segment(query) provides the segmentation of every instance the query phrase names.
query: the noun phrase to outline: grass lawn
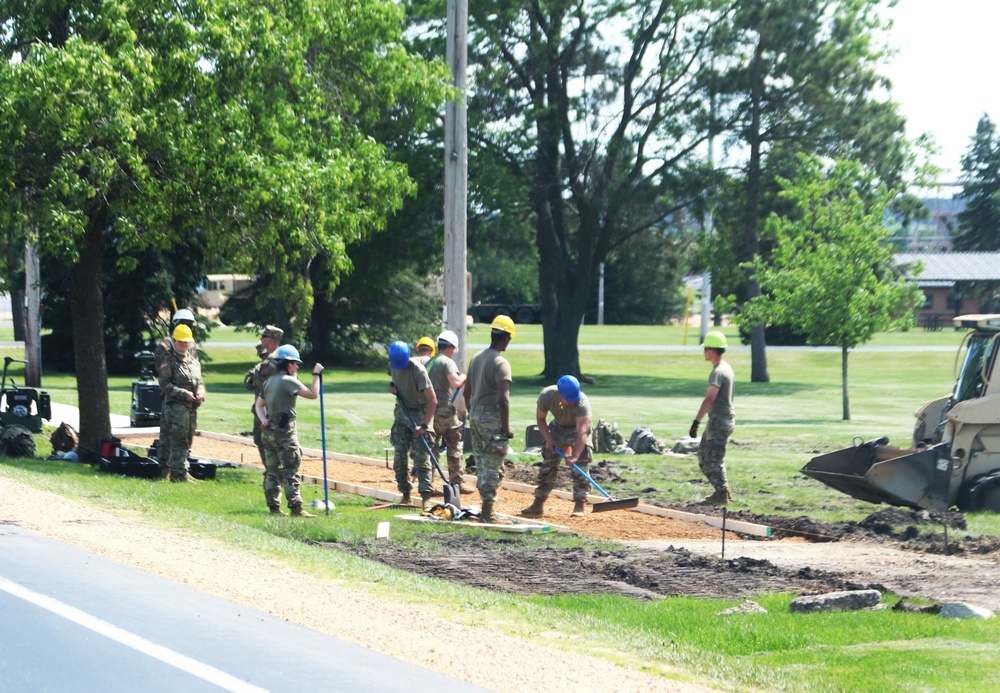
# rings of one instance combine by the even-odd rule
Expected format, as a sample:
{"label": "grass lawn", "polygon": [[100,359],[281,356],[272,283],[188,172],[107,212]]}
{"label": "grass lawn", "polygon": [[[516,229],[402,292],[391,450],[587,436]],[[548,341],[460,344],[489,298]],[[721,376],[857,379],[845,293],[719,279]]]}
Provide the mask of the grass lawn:
{"label": "grass lawn", "polygon": [[[87,467],[59,463],[4,461],[0,474],[112,509],[133,508],[147,521],[181,527],[351,583],[398,601],[434,603],[466,622],[492,622],[504,631],[660,673],[679,667],[698,679],[733,690],[988,690],[1000,684],[995,644],[1000,638],[1000,620],[964,622],[890,611],[802,616],[788,613],[789,595],[771,594],[759,599],[770,615],[721,618],[714,615],[733,602],[672,598],[647,603],[614,596],[519,597],[433,581],[309,545],[314,541],[371,541],[380,512],[363,512],[361,500],[338,495],[336,516],[309,523],[282,522],[250,510],[251,499],[259,501],[259,476],[240,470],[220,470],[220,481],[188,493],[171,486],[93,474]],[[958,333],[917,331],[876,336],[873,346],[926,347],[916,351],[859,350],[850,356],[851,421],[841,421],[840,355],[837,351],[768,350],[771,383],[749,383],[749,350],[735,349],[726,355],[736,371],[737,426],[727,458],[736,509],[791,516],[807,514],[820,521],[859,520],[878,509],[831,490],[797,473],[813,455],[849,445],[852,439],[888,435],[894,443],[907,444],[918,405],[950,392]],[[683,328],[583,327],[580,345],[621,345],[623,349],[581,350],[581,368],[596,381],[585,387],[597,418],[615,422],[626,437],[638,425],[648,425],[668,445],[686,432],[702,398],[710,367],[696,346],[697,330],[689,331],[690,349],[638,350],[633,346],[683,345]],[[387,443],[393,404],[385,371],[328,369],[323,383],[329,449],[380,458]],[[208,399],[199,413],[199,427],[227,434],[249,430],[251,395],[243,388],[242,377],[253,361],[252,338],[241,347],[204,346]],[[606,455],[625,479],[610,492],[665,503],[683,503],[702,497],[708,490],[694,459]],[[511,349],[507,354],[514,372],[512,396],[515,451],[523,447],[523,428],[533,423],[542,366],[541,348]],[[304,447],[320,447],[319,403],[306,401],[299,404],[299,431]],[[73,375],[45,374],[45,387],[55,401],[77,404]],[[119,377],[110,381],[112,412],[127,415],[132,377]],[[433,550],[427,531],[452,531],[439,528],[395,528],[392,540]],[[969,514],[969,533],[1000,535],[1000,520],[988,514]],[[548,535],[513,539],[518,542],[595,545],[590,539]],[[518,326],[518,344],[541,344],[540,326]],[[485,342],[484,331],[470,331],[470,344]],[[39,436],[39,453],[48,452],[47,432]],[[242,341],[215,331],[213,341]]]}

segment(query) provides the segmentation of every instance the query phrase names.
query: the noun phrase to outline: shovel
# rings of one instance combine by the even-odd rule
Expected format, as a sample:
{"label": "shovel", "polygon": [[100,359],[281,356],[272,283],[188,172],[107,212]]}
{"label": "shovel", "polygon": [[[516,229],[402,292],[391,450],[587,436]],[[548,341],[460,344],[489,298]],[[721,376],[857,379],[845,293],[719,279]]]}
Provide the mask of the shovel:
{"label": "shovel", "polygon": [[324,506],[326,515],[328,518],[330,505],[329,498],[329,491],[327,467],[327,451],[325,427],[324,394],[322,372],[319,373],[319,399],[321,419],[321,438],[322,450],[323,472]]}
{"label": "shovel", "polygon": [[[443,491],[444,503],[453,505],[458,508],[462,509],[459,484],[455,484],[449,483],[430,445],[427,440],[426,436],[420,435],[419,437],[423,444],[443,482]],[[407,416],[412,426],[416,428],[417,426],[412,416],[400,397],[397,394],[397,399]]]}
{"label": "shovel", "polygon": [[[609,494],[580,467],[574,463],[572,465],[573,469],[580,473],[583,477],[607,499],[607,501],[593,504],[592,509],[593,513],[633,508],[638,506],[639,502],[639,497],[620,500],[615,499]],[[568,461],[567,455],[558,447],[554,447],[555,451],[565,460]],[[572,447],[568,449],[572,452]]]}

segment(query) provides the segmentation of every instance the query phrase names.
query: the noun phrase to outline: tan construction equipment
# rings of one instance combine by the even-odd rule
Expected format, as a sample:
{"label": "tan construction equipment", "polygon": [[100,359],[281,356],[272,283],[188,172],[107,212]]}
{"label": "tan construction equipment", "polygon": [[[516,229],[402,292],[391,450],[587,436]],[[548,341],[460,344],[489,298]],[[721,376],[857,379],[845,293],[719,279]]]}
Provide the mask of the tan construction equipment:
{"label": "tan construction equipment", "polygon": [[996,367],[1000,348],[1000,314],[959,316],[953,319],[956,327],[969,329],[956,357],[964,355],[953,391],[950,395],[929,402],[916,412],[917,421],[910,448],[888,446],[888,438],[882,437],[814,458],[802,469],[802,473],[842,492],[864,501],[944,511],[955,506],[964,511],[1000,511],[1000,383],[992,383],[993,375],[1000,375]]}

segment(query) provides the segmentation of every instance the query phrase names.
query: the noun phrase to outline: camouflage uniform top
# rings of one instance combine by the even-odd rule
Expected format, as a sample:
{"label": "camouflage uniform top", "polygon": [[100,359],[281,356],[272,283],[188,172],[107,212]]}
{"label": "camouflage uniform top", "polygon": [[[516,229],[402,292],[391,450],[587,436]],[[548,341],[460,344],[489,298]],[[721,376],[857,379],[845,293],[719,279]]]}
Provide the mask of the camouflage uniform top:
{"label": "camouflage uniform top", "polygon": [[499,393],[498,382],[503,381],[512,382],[512,370],[508,361],[503,357],[499,351],[491,347],[479,352],[471,361],[468,368],[467,381],[467,388],[471,388],[469,402],[470,407],[478,406],[499,407]]}
{"label": "camouflage uniform top", "polygon": [[439,406],[451,404],[453,393],[452,387],[449,378],[450,375],[458,376],[460,371],[456,363],[450,358],[443,354],[438,354],[435,358],[429,370],[429,377],[436,394]]}
{"label": "camouflage uniform top", "polygon": [[591,410],[589,400],[585,394],[581,392],[579,402],[566,404],[559,394],[557,386],[553,385],[543,389],[538,397],[537,404],[538,411],[551,413],[556,424],[566,427],[575,427],[578,418],[591,416]]}
{"label": "camouflage uniform top", "polygon": [[281,373],[270,378],[265,382],[260,396],[264,399],[268,418],[276,428],[281,428],[280,422],[283,415],[288,415],[288,421],[294,421],[296,417],[295,404],[299,393],[303,387],[302,383],[296,377],[286,373]]}
{"label": "camouflage uniform top", "polygon": [[197,402],[188,402],[187,397],[188,393],[204,396],[206,392],[202,376],[200,364],[193,344],[183,356],[177,352],[172,350],[159,364],[159,383],[164,403],[181,403],[187,405],[198,406]]}
{"label": "camouflage uniform top", "polygon": [[263,390],[264,385],[267,380],[278,372],[276,360],[275,356],[276,352],[272,352],[268,357],[249,370],[244,380],[245,388],[249,391],[253,391],[256,396],[260,396]]}
{"label": "camouflage uniform top", "polygon": [[389,373],[400,397],[406,408],[412,411],[425,409],[427,402],[422,392],[431,386],[431,382],[424,365],[414,358],[404,369],[389,368]]}
{"label": "camouflage uniform top", "polygon": [[735,415],[733,404],[733,396],[735,376],[731,366],[725,360],[721,360],[713,369],[708,380],[708,386],[717,386],[719,390],[713,403],[709,413],[713,416],[730,417]]}
{"label": "camouflage uniform top", "polygon": [[[154,356],[154,363],[161,364],[168,355],[174,353],[173,343],[173,339],[168,336],[158,342],[153,352]],[[194,344],[188,349],[197,356],[197,346]]]}

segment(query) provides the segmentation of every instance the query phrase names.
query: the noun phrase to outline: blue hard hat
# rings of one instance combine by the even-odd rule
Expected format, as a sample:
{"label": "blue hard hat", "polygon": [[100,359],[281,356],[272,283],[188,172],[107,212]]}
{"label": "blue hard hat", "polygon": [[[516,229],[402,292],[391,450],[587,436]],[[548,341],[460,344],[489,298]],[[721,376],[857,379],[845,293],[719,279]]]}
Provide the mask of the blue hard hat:
{"label": "blue hard hat", "polygon": [[399,370],[406,368],[409,363],[410,357],[410,346],[405,342],[398,340],[390,344],[388,351],[390,364],[392,368]]}
{"label": "blue hard hat", "polygon": [[581,392],[579,381],[574,376],[568,375],[560,377],[557,383],[557,388],[562,397],[568,402],[574,403],[579,401]]}
{"label": "blue hard hat", "polygon": [[275,358],[278,360],[293,361],[298,363],[302,362],[298,351],[296,347],[290,344],[288,345],[282,345],[277,349]]}

